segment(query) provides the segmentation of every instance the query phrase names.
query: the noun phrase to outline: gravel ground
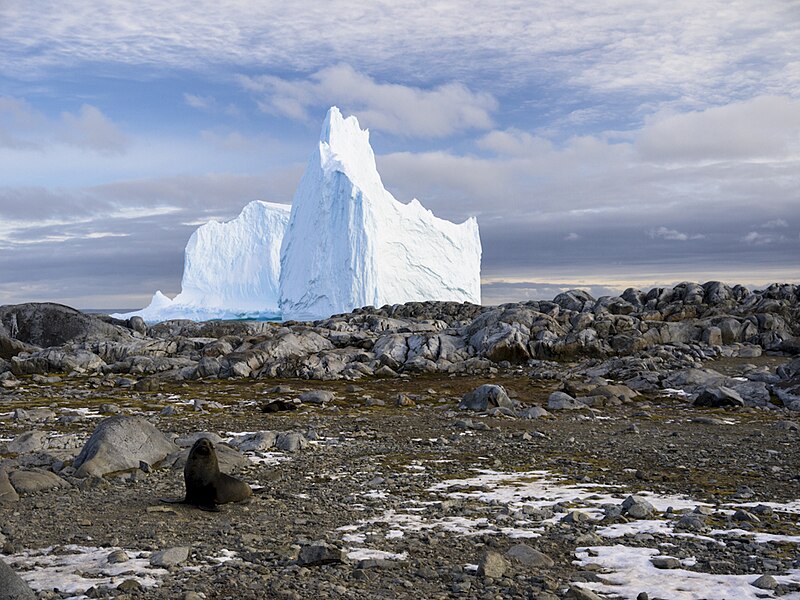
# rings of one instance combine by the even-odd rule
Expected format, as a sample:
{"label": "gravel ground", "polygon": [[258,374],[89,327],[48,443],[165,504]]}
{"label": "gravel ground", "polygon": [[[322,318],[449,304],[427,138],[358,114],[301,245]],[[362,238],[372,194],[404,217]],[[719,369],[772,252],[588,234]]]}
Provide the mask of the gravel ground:
{"label": "gravel ground", "polygon": [[[790,413],[780,410],[739,409],[726,411],[694,408],[683,399],[648,394],[631,403],[595,410],[563,411],[535,420],[479,416],[456,410],[462,394],[486,382],[504,385],[510,396],[527,404],[544,404],[557,383],[530,379],[523,370],[510,370],[488,377],[425,376],[361,383],[289,381],[200,382],[153,395],[98,388],[89,380],[70,380],[48,385],[29,384],[0,400],[0,412],[19,407],[90,408],[113,402],[125,413],[147,414],[161,431],[179,434],[210,430],[228,438],[234,432],[270,430],[303,432],[313,443],[298,452],[266,455],[236,475],[260,489],[249,504],[222,506],[218,514],[159,502],[159,498],[183,495],[182,472],[161,468],[104,479],[70,480],[70,488],[26,496],[0,511],[4,558],[27,580],[47,570],[28,553],[49,547],[49,557],[77,553],[70,545],[101,549],[103,557],[122,547],[130,558],[180,546],[191,549],[187,559],[159,571],[140,560],[100,585],[101,567],[85,567],[82,575],[99,583],[84,593],[90,597],[141,598],[583,598],[612,597],[689,598],[756,597],[754,593],[800,597],[800,579],[780,579],[800,567],[800,505],[784,505],[800,499],[800,435]],[[680,562],[679,569],[654,569],[651,573],[685,580],[684,570],[711,576],[741,576],[741,594],[716,596],[713,581],[705,595],[670,595],[656,579],[639,578],[634,591],[620,584],[615,596],[604,589],[612,570],[598,546],[667,552]],[[332,390],[337,400],[326,406],[309,406],[293,412],[263,413],[258,406],[268,397],[289,397],[311,389]],[[4,439],[34,428],[60,433],[90,434],[98,420],[84,417],[64,424],[22,424],[5,415],[0,423]],[[630,494],[643,493],[655,510],[643,519],[620,513],[619,505]],[[42,590],[39,598],[81,597],[79,592]],[[518,560],[520,543],[547,556]],[[750,584],[764,573],[775,576],[762,590]],[[196,411],[188,400],[219,402]],[[314,551],[331,561],[320,565],[308,558]],[[159,414],[166,405],[178,408],[173,416]],[[629,535],[608,538],[611,526]],[[723,366],[735,376],[737,365],[733,361]],[[279,383],[292,391],[268,392]],[[755,535],[796,536],[797,541]],[[67,579],[56,575],[49,589]]]}

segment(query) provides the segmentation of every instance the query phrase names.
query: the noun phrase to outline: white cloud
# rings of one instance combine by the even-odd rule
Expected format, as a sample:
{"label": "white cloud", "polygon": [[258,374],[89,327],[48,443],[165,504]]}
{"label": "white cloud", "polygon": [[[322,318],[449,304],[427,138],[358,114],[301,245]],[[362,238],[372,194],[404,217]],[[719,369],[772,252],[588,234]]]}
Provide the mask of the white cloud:
{"label": "white cloud", "polygon": [[749,100],[704,110],[678,114],[666,112],[660,112],[649,118],[637,137],[636,146],[645,159],[687,162],[707,160],[783,158],[800,156],[800,100],[786,97],[760,96]]}
{"label": "white cloud", "polygon": [[574,241],[578,240],[582,236],[574,232],[572,232],[568,234],[563,238],[565,241]]}
{"label": "white cloud", "polygon": [[790,225],[788,223],[785,219],[780,218],[771,220],[761,225],[761,228],[767,229],[771,229],[786,228]]}
{"label": "white cloud", "polygon": [[97,108],[84,103],[77,114],[66,112],[62,113],[63,130],[60,136],[66,143],[73,145],[90,149],[105,154],[119,154],[124,152],[130,144],[129,138],[109,119]]}
{"label": "white cloud", "polygon": [[215,107],[216,103],[214,96],[202,96],[184,92],[183,97],[186,104],[191,107],[200,110],[210,110]]}
{"label": "white cloud", "polygon": [[652,238],[660,238],[673,241],[685,241],[689,239],[689,235],[673,229],[669,229],[663,226],[656,229],[652,229],[648,231],[648,235]]}
{"label": "white cloud", "polygon": [[370,128],[413,137],[440,137],[471,129],[486,129],[492,126],[491,112],[497,109],[497,101],[488,93],[474,93],[460,83],[441,84],[430,90],[397,84],[379,82],[344,63],[319,70],[307,79],[286,79],[269,75],[239,78],[244,88],[257,94],[260,108],[266,112],[301,120],[310,120],[309,109],[339,104],[346,112],[356,113],[361,124]]}
{"label": "white cloud", "polygon": [[522,82],[547,87],[560,80],[573,89],[590,90],[603,102],[615,94],[652,100],[658,96],[688,107],[719,105],[723,99],[745,98],[762,93],[796,95],[800,85],[800,64],[788,49],[800,47],[795,4],[754,0],[721,0],[657,2],[622,0],[611,5],[570,0],[543,0],[534,3],[500,0],[491,3],[491,11],[479,3],[366,3],[355,0],[275,2],[176,0],[167,4],[153,0],[107,0],[99,12],[92,3],[54,2],[43,12],[32,2],[0,2],[0,57],[5,71],[25,75],[50,69],[95,64],[151,65],[204,71],[238,65],[275,72],[313,72],[343,61],[360,71],[400,81],[461,81],[473,88],[478,81],[490,89],[514,89]]}
{"label": "white cloud", "polygon": [[742,241],[750,245],[758,246],[769,245],[785,241],[786,241],[785,235],[775,234],[766,234],[754,231],[753,230],[740,239]]}
{"label": "white cloud", "polygon": [[128,148],[130,141],[126,134],[95,106],[84,103],[76,113],[62,112],[59,119],[50,119],[23,100],[7,97],[0,97],[0,146],[18,150],[43,150],[55,144],[64,144],[90,150],[102,154],[120,154]]}

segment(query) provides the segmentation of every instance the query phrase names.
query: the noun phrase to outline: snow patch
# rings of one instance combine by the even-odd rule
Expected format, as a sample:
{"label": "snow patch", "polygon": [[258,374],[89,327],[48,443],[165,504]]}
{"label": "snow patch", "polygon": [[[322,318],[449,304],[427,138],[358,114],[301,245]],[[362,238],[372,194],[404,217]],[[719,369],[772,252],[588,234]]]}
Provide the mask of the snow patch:
{"label": "snow patch", "polygon": [[[579,587],[621,598],[634,600],[640,592],[645,592],[652,598],[668,598],[672,600],[699,600],[707,598],[735,598],[739,600],[755,600],[766,597],[773,597],[773,593],[753,587],[751,583],[758,578],[758,574],[738,575],[726,575],[702,573],[685,569],[658,569],[650,562],[653,556],[660,555],[660,551],[652,548],[636,548],[619,545],[578,548],[576,565],[583,566],[591,564],[598,565],[607,572],[598,573],[601,583],[580,583]],[[774,576],[780,583],[800,583],[800,570],[792,570],[785,576]],[[800,593],[790,593],[781,597],[787,600],[798,600]]]}
{"label": "snow patch", "polygon": [[100,548],[75,545],[67,545],[62,547],[49,547],[42,549],[25,551],[6,557],[5,561],[16,570],[18,575],[36,592],[57,590],[62,593],[75,594],[82,594],[92,587],[107,587],[114,588],[125,580],[134,579],[144,587],[154,587],[168,572],[164,569],[152,567],[149,563],[149,552],[125,550],[130,559],[120,563],[109,563],[107,557],[113,552],[122,549],[115,547]]}

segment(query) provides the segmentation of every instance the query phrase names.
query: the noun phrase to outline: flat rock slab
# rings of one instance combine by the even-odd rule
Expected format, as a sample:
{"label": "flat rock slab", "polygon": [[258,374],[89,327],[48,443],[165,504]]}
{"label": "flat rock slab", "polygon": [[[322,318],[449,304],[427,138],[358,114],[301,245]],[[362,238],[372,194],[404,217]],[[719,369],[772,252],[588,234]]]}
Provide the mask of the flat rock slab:
{"label": "flat rock slab", "polygon": [[16,491],[22,495],[30,494],[58,488],[69,487],[69,484],[59,476],[52,472],[39,469],[32,469],[28,470],[19,470],[12,472],[9,476],[11,483]]}

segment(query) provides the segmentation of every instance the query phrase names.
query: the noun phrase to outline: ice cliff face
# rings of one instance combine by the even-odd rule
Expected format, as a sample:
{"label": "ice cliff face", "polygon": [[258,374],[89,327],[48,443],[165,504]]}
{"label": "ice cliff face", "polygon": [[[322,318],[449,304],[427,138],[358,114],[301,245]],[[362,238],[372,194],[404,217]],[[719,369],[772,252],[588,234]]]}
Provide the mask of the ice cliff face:
{"label": "ice cliff face", "polygon": [[228,222],[209,222],[198,228],[191,236],[185,250],[185,260],[181,293],[171,300],[159,291],[155,293],[149,306],[136,312],[113,316],[123,318],[138,315],[150,322],[181,318],[185,319],[204,320],[217,318],[278,317],[280,257],[280,247],[289,218],[290,206],[258,201],[254,201],[245,206],[239,216]]}
{"label": "ice cliff face", "polygon": [[399,203],[384,187],[377,171],[368,131],[361,130],[355,117],[343,118],[337,107],[331,107],[324,122],[317,150],[311,158],[293,200],[291,216],[281,249],[280,308],[284,319],[308,320],[322,318],[358,307],[428,300],[447,300],[480,303],[480,269],[481,247],[477,223],[473,217],[459,225],[437,218],[415,199],[408,204]]}

